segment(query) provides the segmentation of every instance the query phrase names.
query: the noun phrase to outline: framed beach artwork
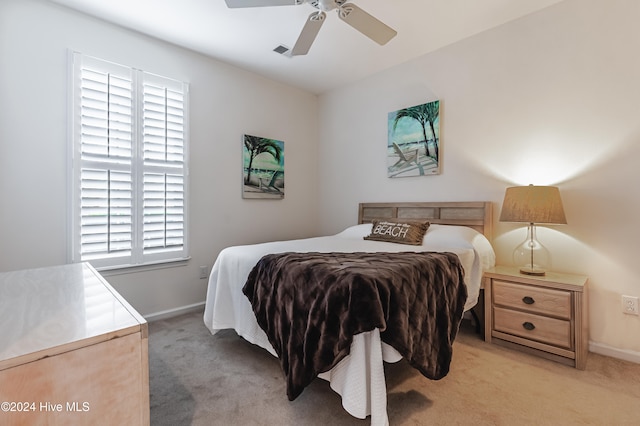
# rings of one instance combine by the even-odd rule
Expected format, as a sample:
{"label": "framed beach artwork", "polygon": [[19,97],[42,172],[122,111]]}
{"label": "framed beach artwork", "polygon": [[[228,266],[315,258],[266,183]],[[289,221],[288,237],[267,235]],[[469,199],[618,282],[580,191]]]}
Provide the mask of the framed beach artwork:
{"label": "framed beach artwork", "polygon": [[401,177],[435,175],[440,173],[440,135],[439,100],[398,110],[388,114],[387,170],[389,178]]}
{"label": "framed beach artwork", "polygon": [[243,198],[256,199],[283,199],[285,190],[284,183],[284,142],[278,140],[245,134],[243,137],[243,189],[242,194]]}

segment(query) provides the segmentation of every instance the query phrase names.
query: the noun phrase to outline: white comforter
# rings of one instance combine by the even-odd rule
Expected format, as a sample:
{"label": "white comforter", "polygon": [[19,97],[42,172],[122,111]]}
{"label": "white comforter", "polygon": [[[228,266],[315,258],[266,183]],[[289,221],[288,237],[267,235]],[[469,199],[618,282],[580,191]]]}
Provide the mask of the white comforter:
{"label": "white comforter", "polygon": [[[385,252],[414,251],[447,251],[457,254],[465,270],[465,281],[468,293],[465,311],[476,305],[479,294],[482,272],[495,264],[495,254],[489,242],[483,235],[468,227],[431,224],[421,246],[415,246],[366,240],[362,238],[371,232],[371,224],[353,226],[333,236],[229,247],[220,252],[210,275],[204,317],[205,324],[213,334],[222,329],[233,329],[246,340],[267,350],[276,357],[275,352],[263,330],[258,326],[249,301],[241,291],[251,270],[261,257],[270,253],[295,252]],[[331,370],[318,376],[329,381],[332,389],[341,395],[343,407],[354,417],[363,418],[370,415],[372,425],[389,425],[386,409],[386,387],[382,362],[397,362],[402,358],[397,351],[380,340],[380,334],[377,329],[370,332],[358,334],[354,338],[349,355]]]}

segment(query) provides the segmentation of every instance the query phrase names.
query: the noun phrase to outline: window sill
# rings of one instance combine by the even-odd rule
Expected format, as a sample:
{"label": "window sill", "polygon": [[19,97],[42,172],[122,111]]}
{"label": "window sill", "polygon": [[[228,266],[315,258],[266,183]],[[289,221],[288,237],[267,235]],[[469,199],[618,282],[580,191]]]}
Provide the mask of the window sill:
{"label": "window sill", "polygon": [[144,272],[155,270],[186,266],[191,258],[190,257],[167,260],[137,265],[121,266],[114,266],[95,268],[102,276],[106,277],[111,276]]}

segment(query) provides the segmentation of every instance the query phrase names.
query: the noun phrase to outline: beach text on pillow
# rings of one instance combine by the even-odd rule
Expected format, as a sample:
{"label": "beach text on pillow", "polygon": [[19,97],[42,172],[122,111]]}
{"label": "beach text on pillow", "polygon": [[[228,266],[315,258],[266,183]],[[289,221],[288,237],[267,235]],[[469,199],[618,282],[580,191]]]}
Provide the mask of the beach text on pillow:
{"label": "beach text on pillow", "polygon": [[371,234],[363,238],[369,240],[390,242],[413,245],[421,245],[425,234],[430,225],[429,221],[404,221],[400,222],[381,220],[373,220]]}

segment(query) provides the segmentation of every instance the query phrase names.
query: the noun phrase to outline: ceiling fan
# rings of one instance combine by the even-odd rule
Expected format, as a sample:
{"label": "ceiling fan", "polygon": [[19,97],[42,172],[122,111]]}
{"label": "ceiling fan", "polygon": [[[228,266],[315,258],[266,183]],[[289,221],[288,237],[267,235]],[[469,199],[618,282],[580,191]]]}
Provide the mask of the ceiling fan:
{"label": "ceiling fan", "polygon": [[307,54],[326,18],[326,12],[336,9],[339,18],[363,34],[379,44],[383,45],[396,36],[397,32],[379,20],[352,3],[346,3],[347,0],[225,0],[228,8],[244,8],[270,6],[300,5],[307,2],[318,10],[309,16],[291,52],[292,57]]}

